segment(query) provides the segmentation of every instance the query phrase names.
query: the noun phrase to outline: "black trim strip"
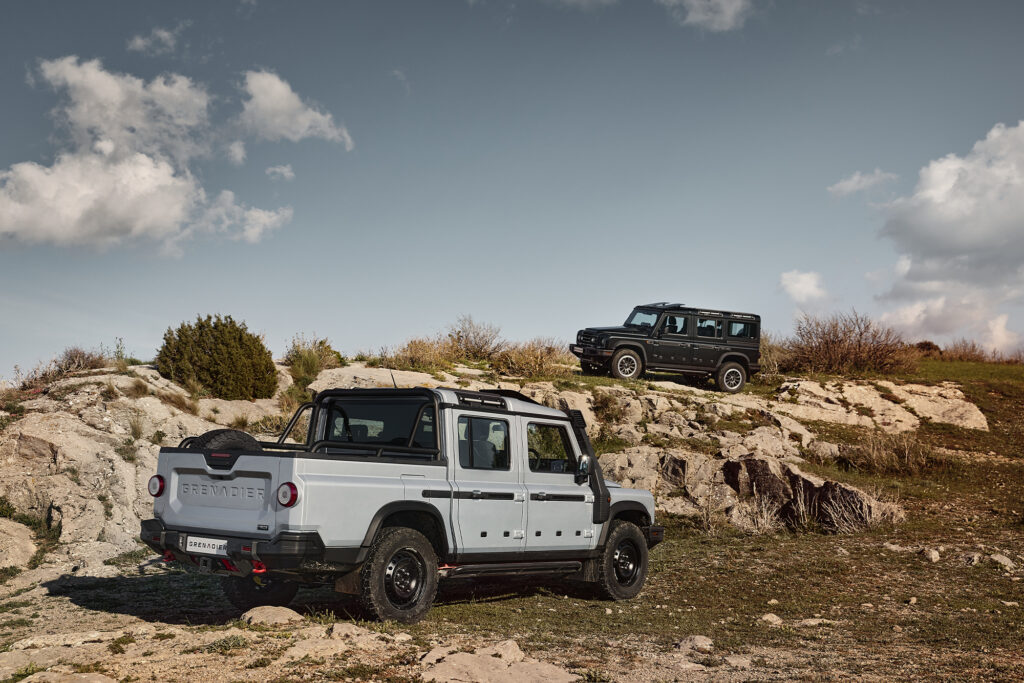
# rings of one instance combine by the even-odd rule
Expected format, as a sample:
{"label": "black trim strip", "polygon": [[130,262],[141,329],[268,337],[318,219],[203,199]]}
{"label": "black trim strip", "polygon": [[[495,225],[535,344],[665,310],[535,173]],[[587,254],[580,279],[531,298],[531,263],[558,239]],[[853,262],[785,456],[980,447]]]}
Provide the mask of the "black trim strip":
{"label": "black trim strip", "polygon": [[[447,458],[443,455],[438,459],[426,459],[414,457],[378,457],[371,455],[339,454],[323,453],[324,452],[313,453],[302,451],[274,452],[255,451],[251,452],[246,451],[238,453],[238,457],[247,456],[346,461],[369,463],[396,464],[411,466],[430,466],[447,467]],[[207,455],[218,451],[163,447],[160,452],[170,454],[193,453]]]}
{"label": "black trim strip", "polygon": [[465,411],[472,413],[477,412],[519,416],[531,418],[561,421],[570,421],[569,417],[563,413],[556,415],[543,414],[509,410],[487,406],[468,405],[449,403],[440,403],[441,409],[451,409]]}
{"label": "black trim strip", "polygon": [[515,500],[514,492],[499,492],[477,491],[461,490],[453,493],[453,497],[457,499],[490,500]]}
{"label": "black trim strip", "polygon": [[585,502],[586,499],[584,495],[574,494],[557,494],[535,493],[530,495],[530,500],[535,501],[572,502]]}
{"label": "black trim strip", "polygon": [[422,498],[443,498],[448,499],[452,498],[452,490],[422,490]]}

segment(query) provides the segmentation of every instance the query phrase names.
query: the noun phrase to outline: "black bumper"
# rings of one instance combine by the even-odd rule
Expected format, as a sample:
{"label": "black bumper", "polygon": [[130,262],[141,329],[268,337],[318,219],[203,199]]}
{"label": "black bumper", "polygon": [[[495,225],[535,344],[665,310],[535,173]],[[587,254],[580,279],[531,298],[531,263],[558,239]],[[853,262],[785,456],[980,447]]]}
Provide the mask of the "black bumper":
{"label": "black bumper", "polygon": [[584,346],[577,344],[573,344],[569,346],[570,352],[582,360],[596,364],[602,364],[608,361],[613,354],[613,350],[609,349],[602,349],[589,346]]}
{"label": "black bumper", "polygon": [[651,526],[647,526],[642,528],[643,533],[647,542],[648,548],[652,548],[656,545],[664,540],[664,526],[653,525]]}
{"label": "black bumper", "polygon": [[236,569],[234,573],[222,565],[223,571],[230,573],[250,574],[256,562],[262,563],[268,571],[349,571],[364,561],[369,548],[326,548],[317,532],[284,532],[272,539],[258,539],[231,537],[215,531],[179,531],[166,528],[159,519],[142,520],[140,538],[148,546],[160,554],[170,551],[176,560],[198,565],[201,558],[212,557],[216,564],[220,556],[195,555],[185,552],[185,540],[190,533],[227,540],[226,555]]}

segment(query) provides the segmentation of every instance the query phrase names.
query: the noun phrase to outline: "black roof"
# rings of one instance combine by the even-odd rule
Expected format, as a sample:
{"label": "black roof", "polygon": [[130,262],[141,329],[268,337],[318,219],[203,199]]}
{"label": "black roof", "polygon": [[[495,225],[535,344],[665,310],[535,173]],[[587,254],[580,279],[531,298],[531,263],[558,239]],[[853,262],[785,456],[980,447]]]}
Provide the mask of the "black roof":
{"label": "black roof", "polygon": [[726,311],[715,309],[707,309],[688,306],[682,303],[658,302],[639,306],[641,308],[647,308],[659,310],[679,310],[689,312],[704,313],[729,317],[747,318],[751,319],[760,320],[760,316],[756,314]]}

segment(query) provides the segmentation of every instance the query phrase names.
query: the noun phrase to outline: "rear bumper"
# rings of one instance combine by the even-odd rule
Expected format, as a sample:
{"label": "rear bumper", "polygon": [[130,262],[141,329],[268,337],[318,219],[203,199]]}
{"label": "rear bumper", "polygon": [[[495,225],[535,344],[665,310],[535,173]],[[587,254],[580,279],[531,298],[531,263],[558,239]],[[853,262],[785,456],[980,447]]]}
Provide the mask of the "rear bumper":
{"label": "rear bumper", "polygon": [[[214,530],[170,530],[158,519],[142,520],[140,539],[159,554],[166,554],[169,550],[176,560],[202,567],[210,567],[212,563],[199,561],[205,558],[213,558],[212,566],[214,572],[248,575],[260,563],[269,571],[304,572],[339,572],[351,571],[365,560],[368,548],[359,547],[347,548],[326,548],[317,532],[284,532],[271,539],[256,539],[227,536]],[[226,556],[237,571],[232,571],[219,561],[224,557],[185,552],[186,540],[189,534],[206,536],[226,540]]]}
{"label": "rear bumper", "polygon": [[664,540],[664,526],[652,525],[641,528],[647,542],[648,548],[652,548]]}
{"label": "rear bumper", "polygon": [[613,350],[607,349],[601,349],[588,346],[584,346],[577,344],[573,344],[569,346],[570,352],[582,360],[598,364],[606,362],[613,354]]}

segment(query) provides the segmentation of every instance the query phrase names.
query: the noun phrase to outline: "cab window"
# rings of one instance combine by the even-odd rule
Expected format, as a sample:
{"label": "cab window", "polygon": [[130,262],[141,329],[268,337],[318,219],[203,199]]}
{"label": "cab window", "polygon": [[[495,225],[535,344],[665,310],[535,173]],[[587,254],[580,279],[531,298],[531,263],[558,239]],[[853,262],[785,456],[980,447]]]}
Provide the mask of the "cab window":
{"label": "cab window", "polygon": [[696,331],[698,337],[707,338],[721,338],[722,334],[722,320],[713,318],[698,318]]}
{"label": "cab window", "polygon": [[458,420],[459,452],[459,459],[462,469],[505,470],[510,470],[509,445],[509,427],[506,421],[487,418],[462,416]]}
{"label": "cab window", "polygon": [[676,315],[668,314],[665,319],[662,328],[662,332],[667,334],[684,335],[688,335],[688,316],[682,315]]}
{"label": "cab window", "polygon": [[561,426],[537,423],[529,423],[527,429],[529,463],[531,471],[553,473],[575,473],[576,459],[566,429]]}

